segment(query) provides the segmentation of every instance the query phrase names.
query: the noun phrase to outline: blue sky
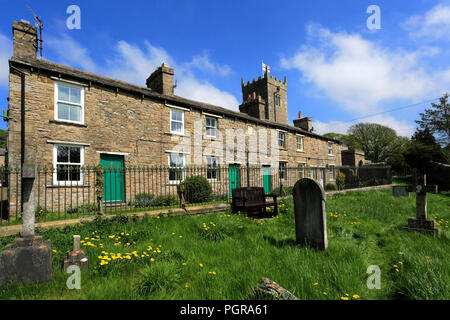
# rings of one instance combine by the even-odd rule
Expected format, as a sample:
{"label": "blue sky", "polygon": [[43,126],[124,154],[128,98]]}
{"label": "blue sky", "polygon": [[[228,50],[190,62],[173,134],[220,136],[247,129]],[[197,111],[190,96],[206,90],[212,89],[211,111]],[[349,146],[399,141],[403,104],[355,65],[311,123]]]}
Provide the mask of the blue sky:
{"label": "blue sky", "polygon": [[[257,0],[235,1],[166,0],[162,1],[17,1],[3,3],[0,12],[0,108],[7,108],[8,84],[8,59],[12,54],[12,20],[33,20],[25,5],[29,5],[44,21],[44,59],[144,86],[146,78],[163,62],[169,63],[175,70],[175,78],[178,83],[176,95],[220,105],[237,111],[241,100],[241,76],[246,82],[261,75],[261,61],[271,66],[271,74],[279,78],[287,76],[289,121],[294,120],[301,109],[303,116],[311,116],[317,133],[345,132],[350,125],[360,121],[381,123],[396,129],[399,135],[410,136],[415,130],[414,120],[419,119],[419,113],[429,106],[429,102],[394,112],[382,113],[388,110],[437,98],[450,89],[450,0],[432,1],[327,0],[315,1],[267,1]],[[81,10],[81,30],[69,30],[66,26],[67,6],[77,4]],[[366,23],[370,15],[366,11],[369,5],[378,5],[381,11],[381,30],[368,30]],[[6,128],[6,122],[0,122],[0,128]],[[376,114],[351,122],[350,120]]]}

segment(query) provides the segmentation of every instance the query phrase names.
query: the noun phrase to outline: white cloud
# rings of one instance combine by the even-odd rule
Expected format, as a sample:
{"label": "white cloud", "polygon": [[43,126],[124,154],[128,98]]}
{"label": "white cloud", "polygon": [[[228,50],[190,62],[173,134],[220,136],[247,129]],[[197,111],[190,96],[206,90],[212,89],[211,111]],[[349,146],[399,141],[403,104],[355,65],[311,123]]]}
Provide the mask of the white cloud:
{"label": "white cloud", "polygon": [[170,65],[174,65],[174,62],[167,52],[162,48],[151,45],[148,41],[144,41],[144,50],[137,46],[130,44],[125,41],[119,41],[116,46],[115,51],[116,55],[114,58],[107,60],[108,67],[103,72],[104,74],[118,79],[136,84],[145,86],[145,82],[152,72],[155,70],[165,62]]}
{"label": "white cloud", "polygon": [[230,66],[226,65],[221,65],[211,62],[208,55],[207,54],[203,54],[203,55],[193,57],[192,61],[185,64],[186,69],[191,69],[195,68],[205,73],[209,73],[215,75],[223,76],[227,76],[231,73],[231,69]]}
{"label": "white cloud", "polygon": [[[414,131],[415,131],[415,127],[406,121],[402,120],[398,120],[391,116],[376,115],[376,116],[370,117],[362,119],[361,122],[370,123],[377,123],[391,128],[395,130],[399,136],[411,137]],[[317,121],[313,121],[314,132],[320,134],[324,134],[332,132],[337,133],[346,134],[348,129],[357,122],[332,121],[326,122]]]}
{"label": "white cloud", "polygon": [[2,34],[0,34],[0,86],[6,86],[8,85],[9,67],[8,61],[12,55],[13,54],[12,41],[7,37]]}
{"label": "white cloud", "polygon": [[404,29],[408,31],[410,36],[414,39],[424,41],[444,40],[446,41],[450,40],[450,6],[440,4],[435,6],[422,15],[415,15],[409,18],[401,24]]}
{"label": "white cloud", "polygon": [[290,58],[282,58],[281,63],[285,68],[294,68],[302,72],[302,82],[313,84],[317,90],[327,95],[329,99],[339,104],[346,109],[366,113],[374,110],[383,102],[395,100],[401,100],[414,101],[443,93],[450,83],[442,81],[442,73],[429,74],[421,64],[421,59],[425,56],[431,56],[436,54],[436,50],[430,49],[424,51],[408,52],[400,49],[394,51],[384,48],[377,44],[362,38],[359,34],[334,33],[327,29],[311,25],[308,29],[310,37],[319,40],[312,45],[303,46],[297,54]]}
{"label": "white cloud", "polygon": [[[65,34],[60,40],[53,39],[48,43],[56,51],[59,62],[69,65],[82,68],[87,71],[94,72],[145,87],[145,82],[152,72],[165,62],[175,69],[175,78],[177,82],[176,94],[189,99],[221,106],[233,110],[238,111],[238,101],[232,94],[220,90],[207,81],[199,79],[195,76],[195,69],[207,73],[222,76],[226,76],[231,72],[231,68],[226,65],[220,65],[210,61],[209,57],[205,54],[193,57],[191,61],[183,63],[178,63],[166,52],[164,48],[154,46],[147,41],[144,41],[143,47],[123,41],[119,41],[112,52],[112,57],[106,60],[105,67],[98,66],[90,57],[87,50],[78,43]],[[66,47],[71,48],[72,54],[66,55],[65,50],[57,49],[63,45]]]}
{"label": "white cloud", "polygon": [[237,99],[231,94],[227,92],[219,90],[208,82],[200,82],[194,78],[187,77],[185,78],[181,78],[175,93],[180,96],[190,99],[198,101],[205,102],[215,105],[221,106],[235,111],[239,111]]}
{"label": "white cloud", "polygon": [[91,58],[87,49],[83,47],[77,42],[69,36],[67,34],[63,34],[60,38],[53,37],[51,36],[46,39],[46,45],[50,47],[54,51],[58,57],[60,63],[69,65],[76,66],[84,70],[91,72],[96,72],[96,66],[95,62]]}

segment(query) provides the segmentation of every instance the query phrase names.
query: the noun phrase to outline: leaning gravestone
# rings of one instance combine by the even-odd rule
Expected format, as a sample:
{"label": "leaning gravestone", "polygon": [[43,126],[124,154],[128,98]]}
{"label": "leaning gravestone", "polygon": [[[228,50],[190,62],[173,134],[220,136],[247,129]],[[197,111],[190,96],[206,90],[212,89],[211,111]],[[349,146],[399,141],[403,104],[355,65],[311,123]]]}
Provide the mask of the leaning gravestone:
{"label": "leaning gravestone", "polygon": [[325,193],[321,185],[312,179],[304,178],[297,181],[293,189],[294,208],[295,218],[296,238],[297,244],[303,245],[307,245],[316,249],[322,250],[326,250],[328,246],[326,222]]}
{"label": "leaning gravestone", "polygon": [[410,194],[409,193],[407,190],[407,186],[393,186],[393,196],[396,197],[409,197]]}

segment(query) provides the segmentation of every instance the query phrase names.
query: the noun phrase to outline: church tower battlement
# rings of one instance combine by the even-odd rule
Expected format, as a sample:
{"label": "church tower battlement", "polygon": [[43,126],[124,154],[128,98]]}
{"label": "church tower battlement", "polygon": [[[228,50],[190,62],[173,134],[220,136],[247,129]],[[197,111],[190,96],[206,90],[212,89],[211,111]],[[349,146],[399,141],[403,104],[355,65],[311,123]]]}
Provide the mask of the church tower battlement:
{"label": "church tower battlement", "polygon": [[285,76],[283,81],[270,75],[266,72],[263,77],[259,77],[251,82],[249,80],[246,85],[242,77],[241,83],[243,98],[243,102],[239,107],[240,111],[249,115],[260,119],[267,120],[284,124],[288,124],[287,107],[287,80]]}

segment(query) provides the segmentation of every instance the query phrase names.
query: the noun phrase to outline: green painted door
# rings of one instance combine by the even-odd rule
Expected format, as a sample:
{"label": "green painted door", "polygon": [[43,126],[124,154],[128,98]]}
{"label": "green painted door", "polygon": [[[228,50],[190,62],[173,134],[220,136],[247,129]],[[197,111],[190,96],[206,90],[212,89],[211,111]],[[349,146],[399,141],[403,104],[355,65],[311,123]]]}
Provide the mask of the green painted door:
{"label": "green painted door", "polygon": [[117,155],[101,154],[100,159],[100,164],[106,169],[103,175],[104,189],[104,202],[121,202],[125,200],[124,191],[124,161],[123,156]]}
{"label": "green painted door", "polygon": [[240,186],[240,165],[238,164],[230,164],[229,167],[229,172],[230,192],[230,196],[232,196],[232,190]]}
{"label": "green painted door", "polygon": [[266,165],[262,168],[263,183],[264,191],[268,195],[271,191],[272,184],[271,167]]}

